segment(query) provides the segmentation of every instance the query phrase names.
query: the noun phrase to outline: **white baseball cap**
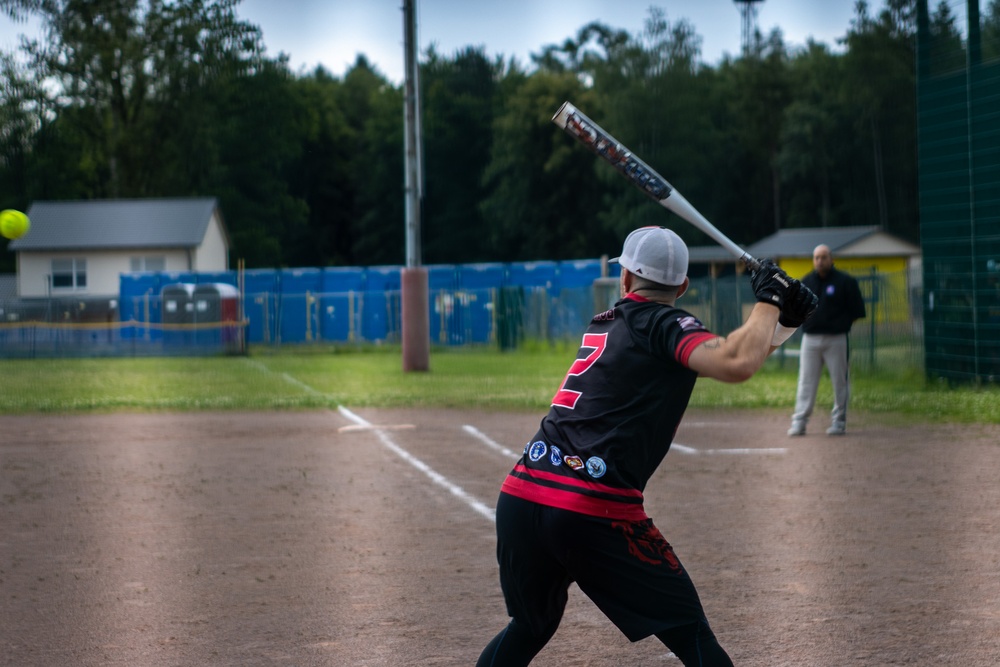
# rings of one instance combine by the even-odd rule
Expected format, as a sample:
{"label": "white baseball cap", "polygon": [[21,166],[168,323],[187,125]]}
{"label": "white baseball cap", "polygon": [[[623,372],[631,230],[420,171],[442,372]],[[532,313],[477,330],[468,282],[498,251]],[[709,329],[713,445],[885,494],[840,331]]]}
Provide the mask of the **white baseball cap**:
{"label": "white baseball cap", "polygon": [[608,261],[618,263],[635,275],[663,285],[676,286],[682,285],[687,275],[689,255],[687,246],[675,232],[667,228],[651,226],[636,229],[626,237],[621,256]]}

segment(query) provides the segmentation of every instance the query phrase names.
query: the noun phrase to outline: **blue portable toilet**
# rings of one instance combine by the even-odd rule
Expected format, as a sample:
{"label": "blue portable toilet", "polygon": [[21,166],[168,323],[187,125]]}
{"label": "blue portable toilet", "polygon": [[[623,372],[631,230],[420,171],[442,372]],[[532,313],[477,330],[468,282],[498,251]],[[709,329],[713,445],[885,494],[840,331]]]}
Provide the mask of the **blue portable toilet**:
{"label": "blue portable toilet", "polygon": [[455,329],[453,304],[458,285],[458,268],[454,265],[429,265],[425,267],[428,271],[429,331],[430,342],[443,345],[454,344],[455,341],[451,340],[450,332]]}
{"label": "blue portable toilet", "polygon": [[198,284],[228,284],[232,286],[237,286],[237,281],[238,277],[236,271],[212,271],[210,272],[198,272],[191,274],[191,282]]}
{"label": "blue portable toilet", "polygon": [[457,288],[458,282],[458,266],[451,264],[441,264],[437,265],[428,265],[424,266],[428,273],[428,286],[431,291],[440,290],[453,290]]}
{"label": "blue portable toilet", "polygon": [[165,286],[171,284],[196,284],[198,281],[198,274],[195,272],[191,272],[159,272],[159,277],[161,286]]}
{"label": "blue portable toilet", "polygon": [[472,342],[483,343],[490,342],[495,334],[496,301],[500,290],[503,286],[507,277],[508,265],[501,263],[474,263],[460,265],[458,275],[458,288],[453,305],[456,329],[452,333],[453,342],[459,344]]}
{"label": "blue portable toilet", "polygon": [[581,334],[597,310],[595,305],[594,282],[601,277],[602,263],[600,259],[584,259],[558,262],[558,287],[556,305],[551,323],[551,335],[556,337],[574,339]]}
{"label": "blue portable toilet", "polygon": [[319,337],[319,295],[322,289],[322,271],[317,268],[282,269],[279,273],[280,298],[277,305],[278,343],[288,343],[312,342]]}
{"label": "blue portable toilet", "polygon": [[272,343],[278,339],[277,322],[277,305],[280,298],[277,271],[273,269],[244,270],[243,277],[243,316],[247,320],[246,337],[248,343]]}
{"label": "blue portable toilet", "polygon": [[320,333],[323,340],[342,342],[354,342],[360,335],[360,305],[362,300],[365,281],[365,271],[360,267],[331,267],[323,269],[321,295],[319,308],[320,320]]}
{"label": "blue portable toilet", "polygon": [[152,272],[120,273],[119,284],[119,300],[118,309],[120,322],[125,323],[135,322],[134,326],[122,327],[121,333],[122,339],[132,339],[161,340],[162,331],[158,325],[162,322],[160,301],[161,277],[159,273]]}
{"label": "blue portable toilet", "polygon": [[511,263],[508,270],[508,285],[532,288],[544,288],[552,294],[558,293],[558,263],[554,261],[540,261],[532,262]]}
{"label": "blue portable toilet", "polygon": [[601,278],[602,264],[601,259],[586,259],[582,260],[566,260],[558,263],[558,286],[560,290],[566,289],[587,288],[591,287],[596,279]]}
{"label": "blue portable toilet", "polygon": [[365,289],[361,306],[362,330],[362,339],[371,342],[380,342],[392,339],[399,340],[400,325],[400,316],[401,266],[376,266],[365,269]]}
{"label": "blue portable toilet", "polygon": [[508,273],[508,286],[521,288],[523,303],[523,320],[522,324],[524,335],[531,338],[548,339],[553,336],[553,318],[557,309],[558,283],[558,263],[553,261],[538,261],[534,262],[511,263]]}

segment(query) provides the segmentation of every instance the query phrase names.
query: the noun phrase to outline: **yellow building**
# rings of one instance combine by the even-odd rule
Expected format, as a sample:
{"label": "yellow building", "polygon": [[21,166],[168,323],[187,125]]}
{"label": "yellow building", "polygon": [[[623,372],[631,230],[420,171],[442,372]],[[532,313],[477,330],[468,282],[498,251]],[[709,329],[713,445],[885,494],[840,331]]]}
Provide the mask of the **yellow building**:
{"label": "yellow building", "polygon": [[812,270],[812,254],[817,245],[826,245],[830,247],[835,267],[858,279],[869,313],[875,323],[904,322],[911,320],[911,302],[914,295],[918,295],[922,283],[920,247],[889,234],[874,226],[859,227],[832,227],[782,230],[750,246],[747,251],[756,258],[772,258],[792,277],[801,278]]}

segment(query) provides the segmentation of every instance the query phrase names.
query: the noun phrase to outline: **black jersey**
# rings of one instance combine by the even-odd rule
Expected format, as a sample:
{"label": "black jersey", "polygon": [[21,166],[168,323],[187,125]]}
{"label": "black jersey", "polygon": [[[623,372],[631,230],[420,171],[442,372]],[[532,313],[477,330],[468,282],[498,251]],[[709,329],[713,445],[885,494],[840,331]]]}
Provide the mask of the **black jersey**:
{"label": "black jersey", "polygon": [[647,518],[642,504],[645,485],[668,451],[694,387],[698,374],[686,366],[692,350],[713,336],[698,319],[685,311],[630,294],[609,310],[594,317],[584,335],[582,345],[535,436],[526,444],[523,455],[503,484],[502,492],[538,503],[595,516],[634,520]]}

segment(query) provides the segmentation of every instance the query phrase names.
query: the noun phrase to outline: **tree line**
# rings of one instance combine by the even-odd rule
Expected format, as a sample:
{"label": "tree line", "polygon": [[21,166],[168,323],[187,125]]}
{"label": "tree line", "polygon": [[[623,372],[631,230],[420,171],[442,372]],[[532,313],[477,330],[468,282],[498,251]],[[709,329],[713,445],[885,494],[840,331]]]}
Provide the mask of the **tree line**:
{"label": "tree line", "polygon": [[[651,7],[640,35],[593,22],[561,44],[542,46],[529,67],[471,46],[449,55],[430,47],[419,58],[423,151],[422,255],[425,264],[587,258],[615,251],[627,231],[644,224],[670,225],[694,246],[711,242],[646,198],[549,122],[562,101],[571,101],[659,171],[717,226],[738,243],[749,244],[784,228],[873,225],[915,242],[919,237],[915,74],[916,0],[889,0],[875,13],[861,0],[838,50],[816,42],[791,50],[778,30],[757,37],[747,51],[711,67],[700,61],[701,38],[692,24]],[[41,39],[23,39],[15,51],[0,53],[0,207],[26,209],[32,201],[201,196],[217,196],[231,239],[231,255],[255,267],[403,264],[404,253],[403,91],[361,56],[341,78],[324,69],[293,73],[286,55],[268,56],[260,29],[238,17],[239,0],[0,0],[0,9],[16,19],[35,17],[42,27]],[[962,35],[946,1],[931,13],[937,63],[964,63]],[[1000,57],[1000,0],[992,0],[983,15],[983,58]],[[0,270],[12,270],[13,254],[0,255]]]}

